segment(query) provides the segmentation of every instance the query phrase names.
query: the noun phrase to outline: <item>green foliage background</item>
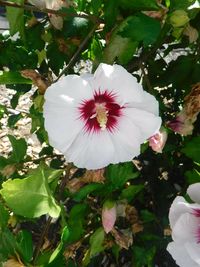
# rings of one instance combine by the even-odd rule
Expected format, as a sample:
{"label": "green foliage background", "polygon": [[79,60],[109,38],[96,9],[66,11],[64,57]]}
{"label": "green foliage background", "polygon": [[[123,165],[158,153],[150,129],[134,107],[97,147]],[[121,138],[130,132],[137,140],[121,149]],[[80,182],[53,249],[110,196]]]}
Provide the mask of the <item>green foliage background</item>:
{"label": "green foliage background", "polygon": [[[0,156],[0,266],[12,259],[24,266],[67,266],[71,267],[82,266],[101,266],[170,267],[177,266],[166,251],[166,247],[170,240],[168,216],[169,207],[177,194],[184,194],[188,185],[200,181],[200,154],[199,117],[195,123],[193,134],[186,137],[176,134],[166,127],[167,123],[179,111],[185,97],[190,91],[192,85],[200,82],[200,23],[200,7],[188,8],[196,1],[188,0],[74,0],[75,5],[61,10],[64,21],[62,30],[56,30],[49,22],[48,13],[44,10],[40,11],[25,3],[24,8],[7,6],[6,1],[0,1],[0,5],[6,6],[5,13],[10,23],[10,32],[0,34],[0,83],[16,91],[11,101],[11,106],[0,105],[0,118],[8,118],[7,128],[15,129],[18,121],[25,117],[31,118],[32,127],[31,132],[36,134],[41,144],[41,148],[38,161],[27,155],[27,144],[25,138],[18,139],[12,135],[8,135],[13,151],[7,156]],[[43,88],[39,87],[30,99],[34,102],[27,113],[10,114],[10,108],[15,109],[18,103],[19,97],[29,91],[32,86],[32,80],[21,76],[21,70],[34,69],[40,74],[40,78],[46,85],[63,75],[75,72],[74,66],[81,61],[91,60],[94,71],[100,62],[121,64],[142,82],[144,89],[155,96],[160,104],[160,114],[169,136],[162,154],[155,153],[145,143],[142,149],[142,154],[137,158],[135,163],[126,163],[108,166],[104,173],[105,180],[101,183],[92,178],[76,190],[70,190],[68,184],[73,179],[80,181],[84,175],[90,175],[83,169],[76,169],[73,165],[69,164],[49,146],[47,134],[44,129],[42,109],[43,101]],[[101,212],[104,202],[110,198],[126,210],[125,215],[118,216],[115,227],[119,237],[112,233],[105,234],[102,227]],[[137,211],[137,222],[141,226],[141,231],[133,231],[133,222],[126,211],[132,209]],[[189,24],[196,30],[197,37],[193,41],[184,33]],[[24,0],[15,0],[13,4],[24,5]],[[19,38],[10,38],[19,31]],[[177,16],[177,10],[186,16]],[[37,80],[33,82],[38,86]]]}

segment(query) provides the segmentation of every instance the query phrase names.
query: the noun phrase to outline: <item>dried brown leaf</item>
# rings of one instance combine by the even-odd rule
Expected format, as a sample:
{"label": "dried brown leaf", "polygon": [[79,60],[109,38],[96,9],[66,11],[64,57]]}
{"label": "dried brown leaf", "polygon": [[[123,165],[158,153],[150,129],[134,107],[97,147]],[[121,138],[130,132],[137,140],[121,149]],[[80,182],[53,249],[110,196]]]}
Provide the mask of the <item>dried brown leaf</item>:
{"label": "dried brown leaf", "polygon": [[44,94],[46,90],[50,84],[51,83],[47,80],[41,75],[36,71],[32,69],[26,69],[21,71],[21,75],[26,78],[28,78],[32,80],[34,85],[37,86],[40,93],[40,94]]}
{"label": "dried brown leaf", "polygon": [[133,242],[133,237],[131,232],[127,230],[122,232],[123,231],[116,230],[114,227],[111,232],[114,238],[115,238],[115,242],[122,248],[128,249],[132,244]]}

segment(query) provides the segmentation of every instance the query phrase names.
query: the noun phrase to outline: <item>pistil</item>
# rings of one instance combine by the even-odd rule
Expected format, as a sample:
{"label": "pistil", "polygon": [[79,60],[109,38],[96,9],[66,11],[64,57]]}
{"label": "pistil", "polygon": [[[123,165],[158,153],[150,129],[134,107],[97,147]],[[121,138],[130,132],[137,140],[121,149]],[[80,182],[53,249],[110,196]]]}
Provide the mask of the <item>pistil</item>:
{"label": "pistil", "polygon": [[104,104],[96,104],[96,116],[97,122],[98,122],[101,129],[101,130],[105,130],[106,129],[106,125],[108,121],[108,111],[105,106]]}

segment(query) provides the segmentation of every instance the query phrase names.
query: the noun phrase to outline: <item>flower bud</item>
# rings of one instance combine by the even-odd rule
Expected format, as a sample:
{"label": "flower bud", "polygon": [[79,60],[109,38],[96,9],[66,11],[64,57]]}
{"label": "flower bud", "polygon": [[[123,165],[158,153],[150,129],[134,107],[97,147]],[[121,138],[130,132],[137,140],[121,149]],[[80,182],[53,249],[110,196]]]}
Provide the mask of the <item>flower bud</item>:
{"label": "flower bud", "polygon": [[166,131],[162,129],[163,130],[161,130],[157,133],[151,137],[149,139],[149,145],[155,152],[162,153],[162,151],[166,142],[167,138],[167,133]]}
{"label": "flower bud", "polygon": [[109,200],[104,203],[102,211],[102,224],[105,232],[108,233],[113,229],[116,219],[116,213],[117,215],[116,206],[115,202]]}
{"label": "flower bud", "polygon": [[180,27],[182,27],[189,22],[190,19],[189,18],[186,11],[182,10],[175,10],[171,15],[169,19],[170,24],[175,28]]}

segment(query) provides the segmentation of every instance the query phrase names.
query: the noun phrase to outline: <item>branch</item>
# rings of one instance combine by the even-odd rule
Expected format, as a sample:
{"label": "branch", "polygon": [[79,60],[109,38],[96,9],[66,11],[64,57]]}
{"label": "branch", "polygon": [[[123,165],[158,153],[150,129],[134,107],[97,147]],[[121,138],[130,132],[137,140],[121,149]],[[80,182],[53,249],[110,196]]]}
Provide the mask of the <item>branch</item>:
{"label": "branch", "polygon": [[103,21],[99,18],[95,16],[86,14],[87,13],[82,12],[78,13],[74,12],[68,12],[66,13],[61,10],[54,10],[45,8],[43,9],[42,10],[35,6],[24,4],[25,5],[20,5],[13,2],[5,1],[0,0],[0,6],[5,6],[19,8],[40,13],[50,14],[54,14],[58,16],[65,17],[69,16],[72,17],[78,17],[85,18],[92,21],[96,23],[97,22],[101,22]]}
{"label": "branch", "polygon": [[98,25],[99,24],[95,24],[91,30],[85,38],[80,45],[78,49],[72,57],[67,65],[59,75],[58,77],[54,82],[54,83],[58,81],[64,74],[68,72],[70,68],[74,63],[79,55],[82,51],[84,47],[95,31]]}
{"label": "branch", "polygon": [[148,92],[152,94],[154,93],[153,90],[153,89],[150,82],[149,78],[146,72],[145,67],[142,62],[140,62],[140,66],[143,77],[148,89]]}

